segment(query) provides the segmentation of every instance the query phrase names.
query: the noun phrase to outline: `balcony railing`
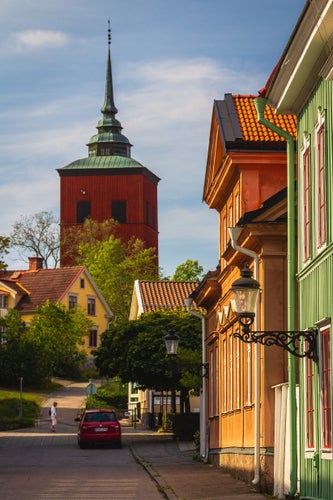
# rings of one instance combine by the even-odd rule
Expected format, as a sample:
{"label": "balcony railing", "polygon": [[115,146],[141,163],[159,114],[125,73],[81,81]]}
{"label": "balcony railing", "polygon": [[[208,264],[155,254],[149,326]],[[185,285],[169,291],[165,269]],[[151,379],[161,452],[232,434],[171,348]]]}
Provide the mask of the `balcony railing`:
{"label": "balcony railing", "polygon": [[8,308],[1,308],[0,306],[0,318],[5,318],[10,311],[10,309]]}

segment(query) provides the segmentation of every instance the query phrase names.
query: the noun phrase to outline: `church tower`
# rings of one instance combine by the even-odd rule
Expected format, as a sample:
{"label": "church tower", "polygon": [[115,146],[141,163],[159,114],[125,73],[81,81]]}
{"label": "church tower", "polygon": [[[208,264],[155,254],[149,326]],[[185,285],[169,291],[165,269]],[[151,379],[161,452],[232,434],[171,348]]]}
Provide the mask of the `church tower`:
{"label": "church tower", "polygon": [[[146,248],[154,247],[158,256],[158,221],[157,186],[160,179],[147,168],[131,157],[131,145],[128,139],[122,133],[122,127],[116,116],[118,111],[114,103],[112,73],[110,49],[111,41],[111,32],[109,23],[108,36],[108,52],[104,103],[101,109],[102,116],[97,125],[97,133],[90,138],[88,145],[88,157],[77,160],[62,168],[57,169],[60,177],[60,224],[61,232],[63,236],[68,228],[78,224],[83,224],[86,217],[101,222],[111,217],[119,223],[117,234],[124,242],[133,237],[138,238],[145,242]],[[61,266],[74,264],[62,255],[61,260]]]}

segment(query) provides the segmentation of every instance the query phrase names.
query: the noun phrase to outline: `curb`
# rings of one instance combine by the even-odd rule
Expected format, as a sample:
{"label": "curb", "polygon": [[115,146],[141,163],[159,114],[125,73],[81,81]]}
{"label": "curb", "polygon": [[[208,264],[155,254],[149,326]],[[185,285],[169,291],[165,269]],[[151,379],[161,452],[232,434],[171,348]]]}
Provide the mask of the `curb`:
{"label": "curb", "polygon": [[146,462],[143,458],[139,456],[134,447],[130,444],[130,450],[134,458],[146,471],[154,482],[157,484],[159,492],[168,500],[178,500],[178,497],[173,490],[165,481],[162,476],[158,473],[150,463]]}

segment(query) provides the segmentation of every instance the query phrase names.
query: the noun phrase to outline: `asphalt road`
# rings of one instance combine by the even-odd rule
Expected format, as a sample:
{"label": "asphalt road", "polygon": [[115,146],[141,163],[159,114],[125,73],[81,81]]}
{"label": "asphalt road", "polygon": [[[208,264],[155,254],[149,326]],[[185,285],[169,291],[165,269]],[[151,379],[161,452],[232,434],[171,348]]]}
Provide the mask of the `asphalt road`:
{"label": "asphalt road", "polygon": [[75,432],[61,433],[52,434],[48,432],[30,433],[1,433],[0,440],[0,496],[1,500],[73,499],[126,499],[155,500],[163,498],[158,491],[156,484],[142,467],[133,458],[125,435],[122,449],[99,448],[80,450],[77,445]]}
{"label": "asphalt road", "polygon": [[[158,490],[157,485],[143,467],[135,459],[130,449],[131,435],[131,428],[123,428],[123,449],[96,448],[81,450],[77,444],[77,424],[74,420],[86,394],[86,383],[72,383],[65,386],[45,400],[42,406],[41,418],[35,428],[19,430],[12,432],[0,432],[0,500],[35,500],[44,499],[117,500],[130,499],[159,500],[164,497]],[[50,432],[50,418],[47,411],[54,400],[58,402],[58,423],[55,434]]]}

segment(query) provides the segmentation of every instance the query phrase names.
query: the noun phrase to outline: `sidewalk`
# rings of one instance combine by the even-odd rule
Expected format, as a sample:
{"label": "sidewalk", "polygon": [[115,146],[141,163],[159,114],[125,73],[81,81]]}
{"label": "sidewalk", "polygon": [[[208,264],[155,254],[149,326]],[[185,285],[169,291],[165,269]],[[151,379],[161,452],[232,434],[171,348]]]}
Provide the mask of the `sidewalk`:
{"label": "sidewalk", "polygon": [[[135,429],[123,423],[122,428],[124,448],[129,446],[134,457],[145,469],[156,483],[159,491],[169,500],[216,500],[220,499],[229,500],[263,500],[265,496],[256,492],[251,486],[236,479],[215,466],[194,460],[195,451],[193,443],[183,442],[178,442],[168,433],[159,433],[144,429],[138,424]],[[43,432],[48,432],[50,421],[48,410],[54,401],[58,401],[58,415],[57,434],[76,434],[77,425],[73,420],[78,414],[86,395],[86,390],[87,383],[74,383],[67,381],[60,381],[65,385],[55,392],[49,395],[42,405],[41,418],[36,428],[16,431],[22,433],[31,434]]]}
{"label": "sidewalk", "polygon": [[215,466],[198,461],[193,460],[195,450],[192,443],[182,442],[177,442],[168,434],[151,433],[151,431],[123,429],[124,442],[129,436],[133,455],[136,459],[147,471],[168,500],[216,500],[220,499],[229,500],[235,499],[240,500],[263,500],[264,495],[257,493],[251,486],[244,483],[223,472]]}

